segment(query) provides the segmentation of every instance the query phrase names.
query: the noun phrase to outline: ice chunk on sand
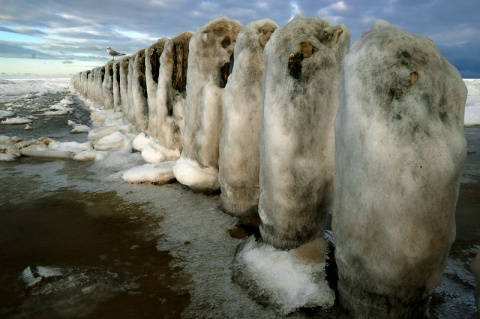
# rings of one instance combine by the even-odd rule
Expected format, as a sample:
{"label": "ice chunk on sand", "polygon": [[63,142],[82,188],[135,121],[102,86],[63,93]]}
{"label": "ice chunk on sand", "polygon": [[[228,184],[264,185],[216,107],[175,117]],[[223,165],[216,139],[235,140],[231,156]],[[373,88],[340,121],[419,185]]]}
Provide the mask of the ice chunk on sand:
{"label": "ice chunk on sand", "polygon": [[11,111],[8,111],[0,110],[0,119],[5,119],[3,118],[11,117],[15,115],[15,113]]}
{"label": "ice chunk on sand", "polygon": [[93,149],[92,148],[92,146],[90,142],[78,143],[80,142],[62,142],[52,141],[48,146],[49,149],[68,151],[69,151],[77,153],[81,151],[85,151]]}
{"label": "ice chunk on sand", "polygon": [[76,154],[73,158],[74,160],[83,161],[90,161],[88,160],[100,161],[104,160],[108,155],[108,152],[104,151],[92,150],[88,150],[86,151],[82,151]]}
{"label": "ice chunk on sand", "polygon": [[117,131],[119,131],[118,130],[117,126],[104,126],[91,130],[89,133],[87,138],[94,141],[100,139]]}
{"label": "ice chunk on sand", "polygon": [[35,277],[29,265],[22,273],[21,277],[27,286],[29,287],[33,286],[42,280],[42,277]]}
{"label": "ice chunk on sand", "polygon": [[264,304],[266,303],[277,309],[280,313],[285,315],[302,307],[318,307],[329,308],[334,305],[335,295],[325,279],[323,254],[320,262],[304,260],[296,257],[295,250],[288,251],[276,249],[270,245],[256,242],[253,236],[246,239],[239,248],[232,267],[233,275],[237,283],[244,287],[248,287],[247,290],[254,299]]}
{"label": "ice chunk on sand", "polygon": [[38,266],[36,267],[38,275],[45,278],[53,277],[62,276],[62,270],[59,268],[55,268],[42,266]]}
{"label": "ice chunk on sand", "polygon": [[132,145],[133,148],[138,151],[142,151],[146,145],[152,141],[153,141],[153,139],[149,137],[148,138],[144,132],[142,132],[133,140]]}
{"label": "ice chunk on sand", "polygon": [[94,148],[98,150],[108,151],[117,150],[127,149],[131,149],[131,143],[130,139],[119,131],[114,132],[101,138],[94,143]]}
{"label": "ice chunk on sand", "polygon": [[219,188],[218,177],[217,179],[218,170],[212,167],[201,168],[198,163],[182,156],[176,162],[175,166],[173,167],[173,171],[177,180],[181,179],[183,184],[188,186],[194,190],[202,191],[203,190],[215,190]]}
{"label": "ice chunk on sand", "polygon": [[0,153],[0,162],[9,162],[13,161],[18,157],[13,154],[9,153]]}
{"label": "ice chunk on sand", "polygon": [[86,125],[84,125],[78,124],[77,126],[76,124],[70,132],[71,133],[88,133],[90,129],[90,127]]}
{"label": "ice chunk on sand", "polygon": [[131,168],[123,172],[122,177],[124,181],[132,183],[141,183],[148,182],[161,185],[168,183],[176,179],[173,173],[173,167],[176,163],[174,161],[170,161],[157,164],[153,164],[149,163]]}
{"label": "ice chunk on sand", "polygon": [[32,120],[27,118],[17,117],[13,118],[9,118],[4,120],[0,122],[0,124],[11,125],[27,124],[32,123]]}
{"label": "ice chunk on sand", "polygon": [[181,154],[178,150],[174,150],[168,149],[159,144],[155,142],[149,142],[143,149],[141,153],[142,157],[146,162],[151,163],[158,163],[166,161],[177,160]]}

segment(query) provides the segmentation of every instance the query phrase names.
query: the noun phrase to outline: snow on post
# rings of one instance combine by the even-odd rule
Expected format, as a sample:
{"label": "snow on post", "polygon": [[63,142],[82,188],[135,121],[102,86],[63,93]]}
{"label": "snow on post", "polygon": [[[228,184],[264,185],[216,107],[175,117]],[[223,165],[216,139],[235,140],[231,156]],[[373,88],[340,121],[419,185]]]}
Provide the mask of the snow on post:
{"label": "snow on post", "polygon": [[128,120],[129,112],[129,66],[131,57],[127,57],[119,61],[120,65],[120,81],[121,111],[123,115],[123,118]]}
{"label": "snow on post", "polygon": [[263,243],[256,243],[251,237],[237,249],[232,269],[234,281],[246,289],[251,296],[261,303],[266,303],[278,309],[282,313],[289,313],[301,307],[317,307],[328,308],[334,305],[335,295],[325,279],[325,261],[327,249],[324,237],[325,222],[333,200],[334,152],[334,119],[338,104],[338,86],[343,59],[349,48],[350,30],[345,25],[333,26],[321,19],[312,19],[296,16],[291,22],[275,31],[266,45],[264,54],[265,62],[263,112],[263,125],[260,154],[260,186],[259,213],[262,223],[260,227]]}
{"label": "snow on post", "polygon": [[156,137],[158,133],[158,112],[156,102],[156,94],[158,87],[158,81],[160,65],[160,57],[164,49],[165,44],[167,40],[166,38],[162,38],[155,43],[149,47],[145,49],[145,72],[147,92],[148,100],[147,98],[148,112],[148,134],[152,137]]}
{"label": "snow on post", "polygon": [[93,70],[94,74],[93,83],[93,100],[94,102],[102,107],[104,107],[104,97],[102,85],[105,74],[105,66],[101,66],[103,67],[98,67]]}
{"label": "snow on post", "polygon": [[104,98],[104,102],[101,104],[103,104],[105,109],[113,109],[113,72],[112,65],[113,67],[113,61],[109,61],[105,66],[105,72],[103,81],[102,86],[102,90]]}
{"label": "snow on post", "polygon": [[156,96],[157,114],[158,120],[157,124],[158,130],[157,138],[162,154],[164,160],[175,160],[179,158],[182,147],[182,134],[184,127],[184,107],[186,95],[186,90],[189,49],[189,43],[193,33],[189,32],[185,32],[167,41],[165,45],[163,53],[160,58],[160,65],[157,94]]}
{"label": "snow on post", "polygon": [[135,106],[133,96],[133,76],[135,65],[136,54],[131,54],[130,59],[128,66],[127,84],[128,92],[127,90],[128,103],[127,121],[135,127]]}
{"label": "snow on post", "polygon": [[233,51],[237,35],[241,29],[241,23],[225,18],[220,18],[210,22],[195,33],[191,39],[189,49],[187,81],[187,92],[185,112],[185,129],[183,133],[183,148],[181,156],[174,168],[174,172],[178,181],[198,191],[211,192],[219,189],[218,178],[218,161],[219,145],[223,124],[223,92],[233,65]]}
{"label": "snow on post", "polygon": [[145,51],[144,49],[137,52],[134,59],[133,65],[132,86],[132,90],[134,109],[134,122],[131,123],[136,127],[138,131],[147,132],[148,128],[148,113],[147,94],[147,90],[145,72]]}
{"label": "snow on post", "polygon": [[234,56],[235,63],[224,92],[224,122],[219,154],[219,173],[218,177],[221,190],[221,203],[223,211],[236,216],[248,216],[257,214],[259,195],[260,138],[262,127],[263,81],[264,62],[263,53],[264,47],[277,26],[273,21],[265,19],[247,24],[239,34],[235,45]]}
{"label": "snow on post", "polygon": [[327,21],[296,16],[290,23],[275,32],[265,48],[265,92],[263,110],[263,128],[261,146],[259,214],[262,220],[261,231],[263,240],[279,249],[290,249],[323,236],[325,220],[333,202],[334,150],[334,137],[333,126],[338,103],[338,86],[342,61],[348,50],[350,33],[345,25],[331,26]]}
{"label": "snow on post", "polygon": [[113,83],[112,87],[113,93],[113,108],[115,112],[122,112],[122,104],[120,86],[120,67],[121,59],[120,61],[116,60],[112,65],[112,69],[113,73],[112,75]]}
{"label": "snow on post", "polygon": [[466,143],[463,132],[464,110],[467,90],[458,71],[447,62],[430,39],[402,31],[380,20],[354,44],[345,60],[340,92],[341,98],[335,124],[336,153],[335,199],[332,225],[335,236],[340,298],[341,304],[356,318],[421,318],[425,311],[429,295],[440,283],[448,252],[455,237],[455,208],[458,195],[459,180],[466,151]]}

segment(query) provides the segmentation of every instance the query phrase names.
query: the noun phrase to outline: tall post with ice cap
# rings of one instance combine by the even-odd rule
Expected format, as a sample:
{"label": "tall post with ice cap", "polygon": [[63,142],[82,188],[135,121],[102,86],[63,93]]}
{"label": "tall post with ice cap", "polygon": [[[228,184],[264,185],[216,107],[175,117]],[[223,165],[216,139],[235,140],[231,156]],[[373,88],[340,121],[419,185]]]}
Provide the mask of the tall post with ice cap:
{"label": "tall post with ice cap", "polygon": [[132,94],[134,109],[134,122],[131,123],[134,124],[138,131],[143,132],[147,132],[149,123],[148,118],[148,104],[147,100],[148,98],[146,78],[145,72],[146,68],[145,63],[145,50],[143,49],[136,53],[133,63],[132,88]]}
{"label": "tall post with ice cap", "polygon": [[235,46],[235,63],[224,93],[224,122],[222,135],[220,143],[219,162],[219,180],[221,191],[221,204],[224,211],[235,216],[245,216],[256,215],[258,210],[259,190],[260,140],[262,125],[263,85],[264,62],[263,53],[264,47],[277,26],[273,21],[265,19],[249,23],[244,27],[238,36]]}
{"label": "tall post with ice cap", "polygon": [[350,33],[345,25],[331,26],[327,21],[296,16],[290,23],[275,32],[265,50],[265,61],[266,65],[264,85],[265,89],[263,107],[263,128],[261,141],[260,190],[259,212],[262,223],[260,230],[264,241],[279,249],[288,249],[296,247],[323,236],[326,218],[333,201],[334,149],[334,136],[333,125],[338,103],[338,86],[342,61],[348,50]]}
{"label": "tall post with ice cap", "polygon": [[458,195],[459,180],[466,151],[466,144],[463,132],[464,109],[467,91],[459,72],[445,60],[430,39],[402,31],[385,22],[377,22],[374,27],[363,35],[352,47],[345,60],[340,92],[340,103],[335,123],[336,151],[335,199],[332,224],[336,245],[335,253],[339,277],[339,289],[341,304],[356,318],[415,318],[423,316],[429,295],[440,283],[448,252],[455,237],[455,208]]}
{"label": "tall post with ice cap", "polygon": [[223,126],[223,92],[233,65],[233,51],[237,35],[241,29],[241,24],[223,17],[210,22],[195,33],[189,43],[187,94],[185,112],[185,129],[183,133],[183,149],[181,155],[174,168],[175,176],[179,182],[197,191],[210,192],[219,190],[218,177],[218,163],[220,138]]}
{"label": "tall post with ice cap", "polygon": [[156,93],[157,117],[157,123],[158,131],[157,138],[164,160],[176,160],[180,157],[180,153],[182,149],[182,133],[184,129],[184,108],[186,96],[186,89],[189,51],[189,42],[193,34],[192,32],[184,32],[169,40],[165,45],[164,50],[160,58],[160,65],[157,94]]}
{"label": "tall post with ice cap", "polygon": [[338,86],[343,59],[348,50],[350,35],[349,29],[344,25],[332,26],[327,21],[296,16],[293,20],[273,33],[265,48],[265,66],[263,112],[263,125],[260,154],[260,188],[259,213],[261,220],[260,230],[264,243],[255,243],[250,239],[237,250],[233,266],[233,279],[247,289],[256,300],[274,305],[284,314],[301,307],[332,307],[335,297],[325,278],[326,245],[323,238],[326,219],[333,201],[334,151],[334,120],[338,104]]}
{"label": "tall post with ice cap", "polygon": [[145,72],[147,92],[148,100],[147,98],[148,110],[148,133],[150,137],[156,138],[158,133],[158,108],[156,104],[156,96],[158,88],[160,64],[160,56],[162,55],[167,38],[163,38],[145,49]]}

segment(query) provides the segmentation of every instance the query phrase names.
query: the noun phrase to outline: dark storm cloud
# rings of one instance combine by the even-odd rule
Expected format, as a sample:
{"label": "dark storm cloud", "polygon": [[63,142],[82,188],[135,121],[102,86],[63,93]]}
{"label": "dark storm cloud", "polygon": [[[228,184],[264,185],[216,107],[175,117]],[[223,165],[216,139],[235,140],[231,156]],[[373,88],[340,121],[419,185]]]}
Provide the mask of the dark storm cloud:
{"label": "dark storm cloud", "polygon": [[224,16],[237,20],[244,24],[259,19],[270,18],[282,27],[296,12],[311,17],[317,16],[336,24],[344,23],[351,29],[353,41],[359,38],[362,32],[369,29],[377,19],[381,19],[409,32],[428,36],[434,40],[444,55],[466,76],[480,77],[480,60],[476,58],[473,50],[480,41],[480,24],[477,19],[480,8],[480,0],[460,0],[456,1],[438,0],[419,1],[415,0],[353,0],[337,1],[315,0],[235,0],[213,1],[181,0],[147,0],[143,1],[121,0],[51,0],[47,1],[27,0],[6,1],[0,12],[0,31],[32,36],[42,40],[35,44],[24,45],[20,42],[15,45],[19,50],[32,49],[46,55],[59,56],[66,60],[80,60],[98,57],[102,62],[109,58],[104,51],[108,46],[127,53],[133,53],[151,44],[161,37],[171,37],[188,30],[195,31],[213,19]]}

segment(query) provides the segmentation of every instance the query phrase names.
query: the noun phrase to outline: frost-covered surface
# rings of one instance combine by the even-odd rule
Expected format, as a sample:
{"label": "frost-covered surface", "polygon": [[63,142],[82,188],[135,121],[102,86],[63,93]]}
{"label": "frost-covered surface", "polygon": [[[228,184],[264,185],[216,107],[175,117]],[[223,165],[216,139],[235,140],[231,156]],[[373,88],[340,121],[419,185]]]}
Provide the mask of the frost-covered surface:
{"label": "frost-covered surface", "polygon": [[114,111],[117,112],[121,112],[122,110],[122,103],[120,87],[120,64],[121,62],[117,60],[113,63],[112,68],[112,75],[113,81],[112,85],[113,107]]}
{"label": "frost-covered surface", "polygon": [[235,280],[250,293],[254,299],[271,306],[282,314],[287,314],[301,307],[320,307],[328,309],[334,305],[335,299],[335,294],[326,281],[324,269],[325,265],[324,261],[316,262],[305,262],[295,256],[292,251],[276,250],[273,246],[261,243],[256,243],[254,237],[249,237],[242,244],[236,254],[232,269]]}
{"label": "frost-covered surface", "polygon": [[8,102],[27,97],[33,94],[37,95],[41,95],[46,94],[52,92],[64,91],[68,89],[69,83],[70,78],[58,78],[54,79],[29,79],[1,80],[0,85],[0,103]]}
{"label": "frost-covered surface", "polygon": [[122,113],[124,118],[128,119],[129,106],[128,89],[129,88],[128,81],[129,80],[128,75],[130,60],[129,56],[120,61],[119,60],[120,66],[119,65],[120,80],[120,84],[119,82],[120,87],[119,89],[121,113]]}
{"label": "frost-covered surface", "polygon": [[173,173],[173,167],[176,162],[164,162],[160,164],[146,164],[128,169],[122,173],[122,177],[124,181],[132,183],[139,183],[148,182],[160,185],[168,183],[174,181],[175,177]]}
{"label": "frost-covered surface", "polygon": [[423,313],[426,298],[440,283],[448,252],[455,237],[455,209],[457,201],[459,182],[466,151],[463,114],[467,91],[458,71],[444,59],[432,41],[426,37],[418,36],[399,30],[385,22],[379,21],[352,46],[345,60],[340,92],[340,102],[335,125],[336,149],[335,201],[332,214],[336,246],[335,254],[340,279],[339,288],[342,305],[359,318],[384,317],[415,317]]}
{"label": "frost-covered surface", "polygon": [[104,97],[104,102],[101,104],[107,109],[113,109],[114,107],[113,90],[113,65],[114,61],[109,61],[105,66],[105,70],[104,79],[102,83],[102,89]]}
{"label": "frost-covered surface", "polygon": [[260,229],[264,241],[279,249],[290,249],[318,238],[323,238],[324,224],[333,202],[333,177],[335,172],[333,123],[338,105],[338,85],[343,59],[349,48],[350,32],[346,25],[332,26],[325,20],[307,18],[297,15],[293,20],[273,33],[265,48],[265,82],[263,108],[263,127],[260,151],[260,185],[259,214],[262,221]]}
{"label": "frost-covered surface", "polygon": [[222,209],[227,212],[236,216],[257,215],[259,192],[260,140],[262,125],[263,83],[264,60],[263,55],[264,47],[277,26],[273,21],[266,19],[247,24],[239,34],[235,45],[234,66],[225,88],[224,97],[224,122],[219,153],[219,173],[218,177],[221,190]]}
{"label": "frost-covered surface", "polygon": [[190,32],[185,32],[167,41],[165,45],[164,50],[160,58],[160,66],[158,82],[158,89],[156,93],[157,116],[158,120],[157,127],[157,138],[160,145],[167,149],[180,153],[182,149],[182,134],[184,130],[184,108],[186,93],[186,89],[189,49],[189,42],[193,34]]}
{"label": "frost-covered surface", "polygon": [[156,101],[156,96],[158,88],[160,64],[160,56],[162,55],[167,38],[162,38],[152,45],[145,49],[145,72],[147,92],[148,118],[148,135],[156,138],[158,134],[158,107]]}
{"label": "frost-covered surface", "polygon": [[12,111],[8,111],[0,110],[0,120],[5,118],[14,116],[16,114]]}
{"label": "frost-covered surface", "polygon": [[71,97],[66,97],[59,102],[49,107],[48,110],[44,111],[44,115],[51,116],[58,116],[65,115],[70,113],[74,110],[73,108],[68,105],[70,105],[74,103]]}
{"label": "frost-covered surface", "polygon": [[212,167],[207,168],[203,168],[198,165],[198,163],[182,156],[176,161],[175,167],[174,165],[173,169],[174,173],[177,180],[182,181],[182,184],[187,185],[196,191],[215,190],[219,188],[218,180],[217,176],[218,174],[218,170]]}
{"label": "frost-covered surface", "polygon": [[135,120],[131,123],[140,131],[147,132],[149,122],[146,80],[145,71],[145,50],[139,50],[134,57],[132,68],[133,72],[131,77],[132,81],[132,99],[134,111],[134,116]]}
{"label": "frost-covered surface", "polygon": [[[17,117],[12,117],[1,121],[0,124],[8,125],[12,125],[27,124],[32,122],[32,120],[27,118]],[[46,115],[48,115],[47,113]]]}
{"label": "frost-covered surface", "polygon": [[[182,178],[186,176],[192,176],[193,172],[200,171],[194,180],[199,181],[205,176],[209,176],[210,172],[218,171],[219,143],[223,125],[223,93],[230,70],[236,38],[241,29],[241,24],[226,18],[220,18],[208,23],[194,34],[190,41],[188,61],[187,84],[187,93],[185,111],[185,124],[183,136],[183,148],[181,157],[185,159],[180,166],[176,167],[174,171],[178,181],[190,187],[190,181]],[[213,183],[206,181],[195,184],[196,186],[207,187],[204,191],[214,191],[213,187],[218,188],[218,182]],[[201,174],[201,170],[207,170],[207,174]],[[194,163],[195,167],[189,168],[190,163]],[[185,168],[189,173],[181,173]]]}

